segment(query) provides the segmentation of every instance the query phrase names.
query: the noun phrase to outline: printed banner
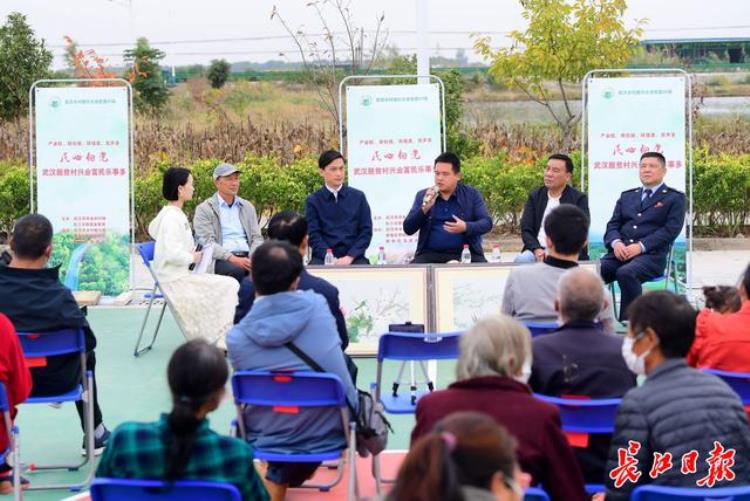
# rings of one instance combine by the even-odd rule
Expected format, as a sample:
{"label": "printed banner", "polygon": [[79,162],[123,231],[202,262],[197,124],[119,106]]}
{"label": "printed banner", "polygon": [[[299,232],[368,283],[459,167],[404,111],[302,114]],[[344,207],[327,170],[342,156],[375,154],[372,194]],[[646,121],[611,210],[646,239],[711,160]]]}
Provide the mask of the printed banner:
{"label": "printed banner", "polygon": [[384,247],[389,263],[403,262],[415,253],[418,234],[407,236],[403,231],[402,223],[412,205],[416,192],[434,184],[433,161],[442,151],[441,134],[440,93],[438,84],[413,85],[348,86],[346,101],[347,158],[349,184],[365,193],[372,211],[373,223],[373,238],[366,256],[374,261],[380,246]]}
{"label": "printed banner", "polygon": [[106,295],[116,295],[129,288],[130,260],[130,164],[129,103],[127,86],[112,87],[57,87],[35,88],[36,166],[37,211],[50,219],[54,229],[53,254],[49,265],[61,265],[61,281],[72,290],[94,290]]}
{"label": "printed banner", "polygon": [[[665,184],[686,193],[686,130],[685,77],[663,77],[597,78],[588,81],[588,128],[587,133],[588,155],[588,193],[591,218],[591,226],[589,236],[589,251],[592,259],[596,259],[605,253],[603,239],[607,223],[612,215],[615,203],[624,190],[640,187],[639,172],[639,162],[641,154],[648,151],[660,152],[665,156],[667,163],[667,174],[664,180]],[[685,228],[675,243],[674,255],[681,281],[685,282]]]}

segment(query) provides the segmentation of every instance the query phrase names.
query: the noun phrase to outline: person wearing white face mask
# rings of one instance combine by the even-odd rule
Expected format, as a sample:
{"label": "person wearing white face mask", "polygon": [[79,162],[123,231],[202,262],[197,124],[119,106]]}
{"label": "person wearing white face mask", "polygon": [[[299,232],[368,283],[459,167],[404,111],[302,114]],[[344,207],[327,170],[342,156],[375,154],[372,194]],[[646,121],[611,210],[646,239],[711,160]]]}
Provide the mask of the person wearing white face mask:
{"label": "person wearing white face mask", "polygon": [[561,428],[559,412],[556,407],[534,397],[526,383],[530,375],[532,359],[530,335],[527,329],[515,319],[502,315],[492,315],[479,320],[461,339],[456,381],[447,388],[426,395],[418,401],[416,409],[416,424],[411,436],[412,446],[421,437],[431,432],[437,422],[453,412],[474,411],[486,414],[508,429],[518,442],[517,454],[521,470],[531,476],[531,485],[541,484],[553,500],[570,501],[586,499],[582,475],[574,455]]}
{"label": "person wearing white face mask", "polygon": [[[617,475],[608,477],[606,500],[629,499],[632,490],[643,484],[695,487],[698,480],[707,477],[709,466],[708,460],[717,442],[727,451],[734,448],[733,480],[716,481],[715,487],[746,485],[750,478],[750,434],[747,417],[737,394],[718,377],[688,367],[685,358],[694,339],[696,312],[684,298],[666,291],[647,293],[635,300],[628,311],[630,322],[622,349],[623,358],[633,373],[646,376],[645,383],[625,394],[618,410],[607,468],[609,474],[621,465],[620,450],[626,450],[634,442],[638,443],[637,452],[631,455],[636,461],[641,474],[637,481],[615,486]],[[655,453],[670,454],[674,466],[653,478],[649,475]],[[694,471],[684,474],[681,467],[683,456],[690,451],[696,451],[698,455]]]}

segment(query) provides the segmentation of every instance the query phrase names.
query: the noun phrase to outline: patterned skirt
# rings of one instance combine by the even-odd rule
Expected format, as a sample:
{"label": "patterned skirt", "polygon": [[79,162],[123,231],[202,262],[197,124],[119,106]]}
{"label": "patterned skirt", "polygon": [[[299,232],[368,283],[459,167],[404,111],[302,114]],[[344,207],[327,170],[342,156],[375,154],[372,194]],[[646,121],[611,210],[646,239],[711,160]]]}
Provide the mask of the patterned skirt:
{"label": "patterned skirt", "polygon": [[202,338],[223,348],[225,335],[232,328],[235,310],[238,300],[239,283],[234,279],[229,277],[210,274],[193,274],[160,285],[175,318],[186,339]]}

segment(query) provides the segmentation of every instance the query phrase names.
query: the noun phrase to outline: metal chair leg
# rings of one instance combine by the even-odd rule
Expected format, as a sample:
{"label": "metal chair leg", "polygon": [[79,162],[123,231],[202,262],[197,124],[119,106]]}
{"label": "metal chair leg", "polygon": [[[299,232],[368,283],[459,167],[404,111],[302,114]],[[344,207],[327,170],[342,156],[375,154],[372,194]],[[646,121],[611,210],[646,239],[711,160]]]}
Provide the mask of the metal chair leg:
{"label": "metal chair leg", "polygon": [[84,389],[83,402],[85,415],[84,424],[84,432],[86,448],[86,457],[79,465],[55,465],[35,466],[29,471],[44,470],[53,470],[66,469],[70,471],[76,471],[83,466],[88,464],[88,472],[86,476],[80,483],[70,484],[61,483],[55,484],[32,484],[26,490],[46,490],[67,489],[73,492],[77,492],[86,488],[91,482],[95,473],[94,440],[94,433],[93,388],[93,376],[91,371],[87,371],[84,383]]}
{"label": "metal chair leg", "polygon": [[157,289],[157,285],[155,285],[151,293],[147,310],[142,323],[134,350],[134,357],[137,357],[149,350],[153,347],[158,334],[159,330],[166,308],[166,298],[165,298],[151,341],[147,346],[140,348],[140,346],[142,339],[155,298]]}

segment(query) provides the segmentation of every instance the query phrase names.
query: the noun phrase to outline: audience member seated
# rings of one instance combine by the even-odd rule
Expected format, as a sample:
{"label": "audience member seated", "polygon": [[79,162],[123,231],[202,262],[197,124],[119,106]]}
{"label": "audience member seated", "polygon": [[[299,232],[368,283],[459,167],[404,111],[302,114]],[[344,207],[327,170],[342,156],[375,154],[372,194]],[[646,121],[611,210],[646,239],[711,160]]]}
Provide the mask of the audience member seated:
{"label": "audience member seated", "polygon": [[735,287],[722,285],[723,286],[704,286],[702,290],[705,298],[705,307],[721,314],[730,313],[735,313],[739,311],[742,305],[742,299],[739,293],[739,287]]}
{"label": "audience member seated", "polygon": [[[646,293],[632,302],[628,311],[629,325],[623,347],[623,356],[629,368],[638,375],[647,375],[645,382],[625,395],[618,410],[608,464],[607,500],[627,500],[635,488],[644,484],[695,487],[708,480],[710,457],[717,452],[717,443],[726,451],[733,449],[733,464],[729,463],[735,480],[716,478],[715,487],[745,485],[750,477],[750,435],[747,417],[736,393],[718,377],[688,367],[684,359],[694,339],[696,313],[685,299],[666,291]],[[635,482],[628,481],[616,488],[615,483],[625,473],[616,469],[624,463],[622,453],[629,453],[641,474]],[[657,454],[670,454],[674,466],[654,478],[650,474]],[[691,466],[691,455],[695,455],[693,473],[685,465]],[[727,462],[719,460],[726,467]]]}
{"label": "audience member seated", "polygon": [[[298,248],[302,257],[306,254],[308,247],[307,221],[304,216],[293,211],[283,211],[273,216],[268,223],[268,238],[280,241],[286,241]],[[314,276],[303,269],[300,275],[298,290],[311,290],[321,295],[326,299],[329,309],[335,320],[337,329],[341,342],[342,351],[346,350],[349,341],[346,323],[340,306],[338,289],[323,278]],[[249,276],[241,282],[239,294],[239,303],[236,309],[235,318],[235,324],[239,322],[252,307],[255,297],[255,288]],[[356,385],[357,367],[349,356],[344,354],[353,381]]]}
{"label": "audience member seated", "polygon": [[[13,326],[5,315],[0,314],[0,382],[4,385],[10,409],[11,419],[15,418],[17,411],[15,406],[25,401],[31,391],[31,375],[26,363],[18,337]],[[12,466],[8,464],[6,457],[6,462],[0,463],[0,494],[8,494],[12,492],[13,484]],[[4,423],[0,423],[0,453],[9,447],[9,438],[6,432],[6,427]]]}
{"label": "audience member seated", "polygon": [[687,358],[689,365],[699,368],[709,368],[735,372],[750,372],[750,266],[749,264],[737,289],[741,302],[739,310],[734,313],[725,313],[707,308],[699,313],[696,320],[695,338]]}
{"label": "audience member seated", "polygon": [[[271,240],[261,245],[253,255],[252,280],[257,294],[252,310],[228,333],[227,342],[229,356],[235,370],[314,371],[288,347],[292,343],[325,370],[338,376],[344,385],[347,399],[354,409],[357,404],[357,391],[348,372],[335,322],[323,296],[311,290],[297,290],[304,264],[299,249],[285,242]],[[341,427],[341,420],[339,411],[310,409],[296,414],[280,414],[268,409],[259,408],[245,414],[245,423],[249,441],[258,448],[280,453],[328,451],[345,445],[345,434]],[[314,473],[320,463],[295,463],[269,462],[266,475],[266,484],[273,499],[283,499],[287,488],[299,486]]]}
{"label": "audience member seated", "polygon": [[498,424],[487,415],[475,412],[456,412],[438,422],[433,431],[424,435],[412,445],[399,470],[395,485],[387,497],[387,501],[451,501],[455,500],[490,501],[522,501],[524,480],[515,455],[515,441],[503,426]]}
{"label": "audience member seated", "polygon": [[[621,397],[636,384],[635,375],[626,366],[622,357],[622,337],[605,333],[595,319],[604,302],[603,282],[598,275],[581,268],[572,268],[562,275],[558,284],[558,295],[554,306],[559,312],[562,325],[558,330],[548,335],[538,336],[532,340],[533,363],[529,384],[535,393],[559,397],[572,396],[583,396],[593,398]],[[595,434],[588,437],[588,447],[573,449],[587,483],[604,483],[605,470],[611,435]]]}
{"label": "audience member seated", "polygon": [[173,166],[164,172],[162,194],[168,202],[148,225],[148,233],[155,241],[154,259],[152,266],[162,290],[170,302],[173,313],[182,332],[188,340],[199,337],[223,347],[225,334],[231,327],[237,299],[239,282],[230,277],[203,273],[195,274],[190,271],[190,266],[201,262],[202,253],[196,249],[188,220],[182,209],[185,202],[191,200],[194,192],[192,175],[188,169]]}
{"label": "audience member seated", "polygon": [[[513,260],[517,263],[530,263],[543,260],[545,256],[545,239],[544,221],[549,213],[560,204],[572,204],[577,206],[589,217],[589,212],[587,195],[573,188],[570,184],[574,168],[573,162],[569,156],[562,154],[553,154],[548,159],[543,178],[543,186],[532,191],[525,204],[520,223],[523,246],[522,252]],[[589,258],[585,245],[579,253],[579,260],[588,260]]]}
{"label": "audience member seated", "polygon": [[254,468],[252,448],[242,440],[220,435],[210,429],[207,415],[218,408],[224,396],[228,373],[228,367],[222,351],[199,338],[181,345],[173,354],[168,365],[167,374],[173,405],[170,414],[163,414],[158,421],[150,423],[126,422],[115,429],[110,440],[111,444],[101,459],[96,472],[97,477],[161,480],[169,482],[180,480],[199,480],[234,484],[240,491],[245,501],[268,500],[268,495]]}
{"label": "audience member seated", "polygon": [[451,413],[459,411],[475,411],[487,414],[500,424],[505,426],[518,442],[518,457],[522,471],[531,475],[531,485],[541,483],[553,500],[562,501],[583,500],[585,496],[582,476],[574,455],[561,428],[559,412],[555,406],[535,398],[526,384],[531,370],[531,344],[528,330],[511,317],[495,315],[479,320],[460,340],[460,355],[457,366],[457,381],[446,389],[427,394],[418,401],[416,409],[416,424],[411,437],[411,443],[415,446],[419,438],[433,430],[436,423]]}
{"label": "audience member seated", "polygon": [[[95,349],[97,342],[84,313],[69,290],[59,281],[59,267],[47,268],[47,264],[52,253],[53,228],[49,220],[41,214],[30,214],[16,221],[10,243],[14,256],[9,266],[0,266],[0,313],[7,315],[17,331],[40,333],[69,328],[80,328],[84,329],[86,348],[86,368],[92,372],[94,380],[93,404],[95,431],[95,454],[101,454],[111,433],[104,426],[98,399]],[[31,373],[33,382],[31,396],[40,397],[60,394],[70,391],[81,382],[80,355],[72,354],[49,357],[39,366],[31,367]],[[82,430],[85,430],[84,410],[82,402],[76,402]],[[82,454],[85,454],[85,442],[82,441]]]}
{"label": "audience member seated", "polygon": [[[505,284],[502,306],[502,312],[524,321],[554,322],[559,319],[554,307],[559,277],[568,269],[578,266],[579,253],[586,245],[589,226],[589,217],[579,208],[571,204],[560,204],[547,215],[544,222],[546,245],[546,254],[542,262],[526,266],[514,267]],[[606,302],[597,318],[602,324],[605,332],[614,334],[614,313],[612,305]]]}

